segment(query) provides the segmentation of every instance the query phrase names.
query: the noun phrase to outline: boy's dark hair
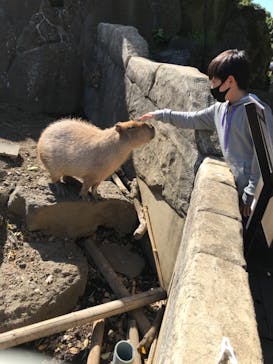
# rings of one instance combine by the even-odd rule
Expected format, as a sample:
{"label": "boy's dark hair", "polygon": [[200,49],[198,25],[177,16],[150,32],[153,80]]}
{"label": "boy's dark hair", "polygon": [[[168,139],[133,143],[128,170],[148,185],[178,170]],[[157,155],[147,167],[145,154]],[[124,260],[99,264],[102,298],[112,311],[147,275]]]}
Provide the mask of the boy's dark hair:
{"label": "boy's dark hair", "polygon": [[225,51],[221,53],[213,59],[210,63],[208,67],[208,75],[210,80],[214,77],[219,78],[223,83],[229,75],[233,76],[237,82],[239,88],[245,90],[248,88],[250,76],[250,63],[246,53],[244,50],[231,49]]}

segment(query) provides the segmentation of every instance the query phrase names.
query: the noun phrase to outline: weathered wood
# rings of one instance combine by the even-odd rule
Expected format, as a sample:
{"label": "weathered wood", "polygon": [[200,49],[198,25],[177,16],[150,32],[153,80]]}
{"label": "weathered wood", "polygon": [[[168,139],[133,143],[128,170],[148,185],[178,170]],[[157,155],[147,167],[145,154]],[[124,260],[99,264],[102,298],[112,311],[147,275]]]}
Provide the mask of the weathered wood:
{"label": "weathered wood", "polygon": [[[136,189],[134,193],[133,201],[136,212],[140,223],[137,229],[134,231],[133,236],[135,240],[137,240],[141,239],[146,232],[147,230],[147,226],[146,221],[144,215],[142,206],[139,200],[136,196],[137,196],[138,189]],[[118,186],[122,193],[129,197],[130,193],[131,194],[127,188],[116,173],[112,173],[112,178],[116,185]]]}
{"label": "weathered wood", "polygon": [[137,348],[139,344],[139,336],[137,327],[136,322],[135,320],[129,320],[128,327],[128,338],[135,351],[134,364],[142,364],[142,361],[141,356],[137,350]]}
{"label": "weathered wood", "polygon": [[161,287],[164,287],[164,284],[163,277],[161,269],[160,264],[158,253],[156,246],[154,237],[151,224],[148,210],[147,206],[144,206],[143,209],[144,214],[147,225],[148,233],[150,239],[153,255],[157,272],[159,282]]}
{"label": "weathered wood", "polygon": [[[117,297],[129,296],[130,294],[126,287],[125,287],[120,279],[102,253],[97,247],[95,242],[90,239],[86,239],[84,243],[87,253],[88,257],[91,257],[93,261],[102,274]],[[132,314],[136,321],[140,330],[143,335],[147,332],[151,325],[149,321],[142,310],[135,310]]]}
{"label": "weathered wood", "polygon": [[165,310],[165,306],[162,306],[157,312],[156,316],[152,324],[152,325],[138,345],[137,349],[142,355],[146,355],[148,353],[152,343],[159,329],[163,316]]}
{"label": "weathered wood", "polygon": [[135,209],[137,213],[138,217],[140,223],[137,229],[134,231],[133,236],[135,240],[137,240],[141,239],[146,232],[147,230],[147,223],[144,215],[143,208],[140,202],[137,198],[134,198],[133,201]]}
{"label": "weathered wood", "polygon": [[4,349],[41,338],[47,336],[55,334],[77,326],[101,319],[110,317],[134,310],[136,309],[166,298],[166,292],[161,288],[155,288],[155,289],[128,297],[124,297],[114,301],[64,315],[27,326],[0,334],[0,349]]}
{"label": "weathered wood", "polygon": [[111,176],[116,185],[118,186],[122,193],[124,193],[126,195],[130,194],[129,193],[129,191],[125,186],[119,177],[116,173],[113,173],[112,176]]}
{"label": "weathered wood", "polygon": [[[121,167],[117,170],[117,174],[122,181],[123,183],[126,187],[126,188],[131,190],[131,186],[132,182],[126,175],[123,169]],[[131,194],[131,191],[130,192]]]}
{"label": "weathered wood", "polygon": [[88,357],[87,362],[87,364],[100,364],[100,359],[101,349],[104,331],[105,322],[104,319],[102,319],[95,322],[94,323],[94,324],[91,341],[91,346]]}
{"label": "weathered wood", "polygon": [[157,335],[154,339],[154,341],[152,342],[148,357],[147,362],[144,364],[156,364],[153,361],[154,357],[157,344],[158,340]]}

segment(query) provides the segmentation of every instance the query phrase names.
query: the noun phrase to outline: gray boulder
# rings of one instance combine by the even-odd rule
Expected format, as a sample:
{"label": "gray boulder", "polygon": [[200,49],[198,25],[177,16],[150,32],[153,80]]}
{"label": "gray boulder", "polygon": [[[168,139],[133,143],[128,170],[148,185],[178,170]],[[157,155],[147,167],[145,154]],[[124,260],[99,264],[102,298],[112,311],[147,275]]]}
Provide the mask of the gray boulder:
{"label": "gray boulder", "polygon": [[8,72],[9,67],[15,55],[16,45],[16,37],[15,30],[5,11],[0,8],[0,47],[1,51],[0,62],[0,96],[2,100],[7,100],[8,98]]}
{"label": "gray boulder", "polygon": [[128,120],[129,116],[126,101],[126,91],[124,81],[124,76],[126,67],[131,57],[136,56],[148,57],[148,46],[146,41],[141,37],[136,28],[129,26],[116,25],[112,24],[100,23],[98,27],[97,54],[96,63],[90,65],[89,74],[94,74],[94,67],[99,70],[100,76],[98,82],[86,82],[85,93],[85,112],[90,120],[103,128],[112,125],[115,121]]}
{"label": "gray boulder", "polygon": [[38,112],[45,112],[61,114],[75,111],[79,106],[79,102],[81,93],[79,80],[81,79],[81,65],[79,57],[77,53],[70,44],[64,43],[55,43],[38,47],[34,47],[21,53],[17,54],[16,58],[12,64],[9,71],[9,77],[10,91],[13,95],[13,102],[22,107],[27,104],[28,110]]}
{"label": "gray boulder", "polygon": [[1,300],[0,317],[0,332],[4,332],[19,327],[27,325],[70,312],[75,306],[79,298],[84,292],[87,279],[88,265],[85,257],[80,249],[72,240],[66,239],[62,239],[36,234],[15,235],[11,232],[8,232],[5,248],[7,250],[6,259],[1,265],[0,270],[0,296]]}
{"label": "gray boulder", "polygon": [[81,40],[83,11],[81,6],[75,3],[67,4],[62,8],[54,7],[48,0],[42,0],[39,4],[25,1],[19,4],[22,9],[22,19],[18,20],[20,16],[16,2],[12,1],[8,4],[0,4],[0,14],[2,31],[0,37],[0,43],[2,51],[0,59],[0,93],[5,101],[33,112],[43,112],[59,114],[65,114],[79,111],[82,94],[82,77]]}
{"label": "gray boulder", "polygon": [[137,225],[137,216],[132,203],[122,195],[120,191],[114,184],[109,181],[102,182],[98,189],[101,200],[81,201],[78,196],[80,190],[79,186],[69,185],[66,189],[68,194],[66,199],[61,199],[56,202],[56,195],[48,188],[47,179],[41,178],[38,182],[38,186],[33,190],[24,186],[18,186],[10,196],[8,203],[8,212],[26,221],[27,226],[30,231],[42,231],[59,236],[73,238],[77,238],[92,235],[100,225],[106,228],[113,228],[124,234],[133,232]]}
{"label": "gray boulder", "polygon": [[10,67],[8,74],[10,92],[13,98],[12,102],[22,107],[27,107],[30,111],[55,113],[59,114],[68,113],[78,110],[81,96],[81,70],[81,61],[74,35],[71,31],[68,24],[66,24],[65,13],[48,5],[47,2],[41,4],[40,11],[32,15],[29,23],[23,30],[17,41],[16,55]]}
{"label": "gray boulder", "polygon": [[[183,130],[158,121],[152,123],[156,128],[156,137],[147,145],[133,153],[133,161],[138,175],[153,189],[160,190],[163,197],[181,216],[185,216],[188,209],[190,197],[196,172],[203,158],[208,154],[217,156],[221,153],[218,144],[217,134],[208,131],[196,132],[192,130]],[[169,108],[187,111],[199,110],[208,106],[211,102],[207,77],[195,68],[156,63],[139,57],[132,57],[129,62],[126,73],[126,77],[128,109],[133,111],[133,117],[137,117],[146,112],[156,109]]]}

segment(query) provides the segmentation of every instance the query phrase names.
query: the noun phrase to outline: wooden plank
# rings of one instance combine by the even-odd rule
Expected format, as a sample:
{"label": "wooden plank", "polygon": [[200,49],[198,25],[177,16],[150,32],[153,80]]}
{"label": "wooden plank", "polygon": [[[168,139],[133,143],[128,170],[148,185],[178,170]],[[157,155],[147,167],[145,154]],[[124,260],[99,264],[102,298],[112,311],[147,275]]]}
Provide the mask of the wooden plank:
{"label": "wooden plank", "polygon": [[164,286],[164,284],[162,272],[160,264],[158,252],[157,250],[153,232],[149,214],[147,206],[144,206],[143,209],[144,214],[147,225],[148,233],[150,239],[152,251],[154,259],[158,277],[159,282],[161,287],[163,288]]}
{"label": "wooden plank", "polygon": [[170,284],[173,271],[175,264],[179,246],[181,241],[184,224],[185,220],[177,214],[175,210],[170,207],[167,202],[163,200],[161,194],[155,191],[153,191],[138,177],[138,184],[140,189],[142,204],[148,208],[151,229],[158,257],[163,279],[165,289],[168,289]]}

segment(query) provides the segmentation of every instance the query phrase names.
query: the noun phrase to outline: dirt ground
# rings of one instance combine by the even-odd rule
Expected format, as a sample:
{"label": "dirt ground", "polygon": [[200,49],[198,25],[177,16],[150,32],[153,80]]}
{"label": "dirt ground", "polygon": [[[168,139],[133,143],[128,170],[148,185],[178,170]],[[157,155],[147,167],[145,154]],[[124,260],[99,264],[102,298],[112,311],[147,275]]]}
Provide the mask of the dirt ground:
{"label": "dirt ground", "polygon": [[[48,173],[38,164],[36,153],[36,144],[42,130],[51,122],[57,119],[55,115],[31,114],[12,106],[0,104],[0,138],[14,142],[18,142],[20,146],[19,156],[14,159],[0,155],[0,240],[1,250],[0,263],[5,262],[24,265],[30,260],[34,259],[27,250],[24,240],[28,237],[34,240],[38,238],[41,239],[47,235],[40,232],[31,233],[27,231],[25,226],[20,222],[15,222],[11,217],[7,216],[1,198],[9,195],[14,189],[17,183],[35,187],[37,179],[44,176],[48,178]],[[26,345],[25,346],[45,353],[59,360],[64,360],[69,363],[86,363],[89,351],[92,334],[92,323],[84,326],[71,329],[63,333],[41,339]],[[94,265],[89,264],[89,278],[85,293],[80,300],[75,308],[77,310],[111,301],[115,299],[114,295],[103,278]],[[121,339],[126,339],[128,320],[128,314],[106,319],[101,360],[101,364],[107,364],[111,362],[114,345]],[[158,283],[154,273],[147,262],[144,272],[135,279],[129,279],[121,275],[122,280],[129,291],[140,292],[154,287],[158,287]],[[99,242],[107,239],[113,242],[120,242],[120,236],[113,231],[101,229],[94,238]],[[158,308],[156,304],[146,309],[149,320],[153,319]],[[123,243],[132,243],[132,237],[125,237]],[[33,267],[33,275],[35,275],[35,264],[31,264],[28,268]],[[7,236],[14,236],[13,240],[7,240]],[[138,253],[143,256],[143,252],[140,247]]]}

